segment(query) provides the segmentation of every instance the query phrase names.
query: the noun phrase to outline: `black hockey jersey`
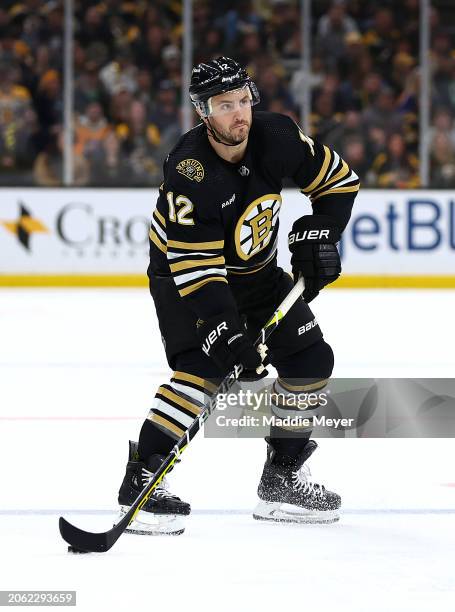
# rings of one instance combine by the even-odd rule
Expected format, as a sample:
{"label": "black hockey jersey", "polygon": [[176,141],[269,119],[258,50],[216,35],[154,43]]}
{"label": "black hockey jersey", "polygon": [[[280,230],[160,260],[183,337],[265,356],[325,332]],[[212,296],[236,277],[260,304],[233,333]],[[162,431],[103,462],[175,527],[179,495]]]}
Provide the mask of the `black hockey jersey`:
{"label": "black hockey jersey", "polygon": [[[232,276],[244,275],[246,282],[254,282],[254,273],[275,260],[283,179],[289,177],[311,201],[314,213],[330,215],[338,221],[341,231],[346,227],[359,185],[358,177],[337,153],[311,139],[286,115],[255,111],[244,158],[238,163],[227,162],[217,155],[208,140],[205,126],[200,124],[182,136],[164,164],[164,179],[152,218],[150,232],[150,257],[149,274],[172,275],[180,295],[202,319],[219,312],[232,305],[228,282]],[[294,217],[302,216],[297,209]]]}

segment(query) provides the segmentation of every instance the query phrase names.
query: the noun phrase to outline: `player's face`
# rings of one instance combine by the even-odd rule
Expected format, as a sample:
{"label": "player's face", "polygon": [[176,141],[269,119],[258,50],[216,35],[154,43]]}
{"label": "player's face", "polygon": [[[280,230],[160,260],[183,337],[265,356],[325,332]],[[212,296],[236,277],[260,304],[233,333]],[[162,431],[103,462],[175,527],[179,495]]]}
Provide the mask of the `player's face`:
{"label": "player's face", "polygon": [[231,144],[241,144],[248,136],[252,121],[251,100],[251,95],[247,87],[242,89],[229,92],[211,98],[211,106],[210,123],[212,128],[220,139]]}

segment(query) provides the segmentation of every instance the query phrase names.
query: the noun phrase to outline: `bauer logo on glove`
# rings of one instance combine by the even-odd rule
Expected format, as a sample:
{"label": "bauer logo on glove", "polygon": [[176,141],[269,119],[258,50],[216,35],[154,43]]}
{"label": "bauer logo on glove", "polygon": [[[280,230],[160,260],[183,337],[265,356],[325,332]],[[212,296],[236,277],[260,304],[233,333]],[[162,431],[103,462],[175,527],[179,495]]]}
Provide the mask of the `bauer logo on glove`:
{"label": "bauer logo on glove", "polygon": [[325,238],[329,241],[330,230],[309,230],[309,231],[290,233],[288,240],[289,245],[293,244],[294,242],[298,242],[308,240],[320,240]]}
{"label": "bauer logo on glove", "polygon": [[306,302],[310,302],[318,295],[320,290],[328,284],[336,281],[341,272],[341,263],[336,244],[340,239],[341,233],[336,221],[331,216],[321,215],[307,215],[296,220],[289,235],[289,248],[291,252],[291,263],[295,283],[301,274],[305,280],[305,289],[302,295]]}

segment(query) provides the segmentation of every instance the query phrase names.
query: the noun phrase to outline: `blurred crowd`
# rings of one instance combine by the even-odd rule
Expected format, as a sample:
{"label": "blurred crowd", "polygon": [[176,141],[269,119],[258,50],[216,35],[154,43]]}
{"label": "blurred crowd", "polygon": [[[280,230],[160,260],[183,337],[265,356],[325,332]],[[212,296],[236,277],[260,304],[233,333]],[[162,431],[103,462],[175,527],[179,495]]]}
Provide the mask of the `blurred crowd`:
{"label": "blurred crowd", "polygon": [[[74,184],[79,185],[106,186],[147,186],[160,184],[163,160],[181,133],[182,4],[180,0],[75,0],[74,29]],[[312,42],[310,135],[337,150],[358,174],[364,186],[410,188],[419,186],[419,0],[386,1],[358,0],[320,0],[312,3]],[[0,185],[61,185],[63,172],[63,41],[64,16],[62,0],[5,0],[0,3]],[[286,113],[299,122],[302,97],[300,6],[299,0],[194,0],[193,13],[194,62],[226,54],[246,65],[261,94],[259,109]],[[431,149],[431,187],[455,187],[455,8],[443,0],[434,0],[431,12],[431,129],[428,135]]]}

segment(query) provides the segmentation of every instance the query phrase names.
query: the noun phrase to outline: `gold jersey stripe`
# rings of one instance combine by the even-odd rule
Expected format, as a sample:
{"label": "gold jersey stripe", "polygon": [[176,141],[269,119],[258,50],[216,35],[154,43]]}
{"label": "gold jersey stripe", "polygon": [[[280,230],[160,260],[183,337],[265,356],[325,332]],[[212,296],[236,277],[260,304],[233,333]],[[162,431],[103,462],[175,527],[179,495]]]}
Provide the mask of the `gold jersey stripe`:
{"label": "gold jersey stripe", "polygon": [[306,385],[292,385],[278,377],[277,381],[281,386],[287,390],[295,393],[298,392],[303,392],[317,390],[324,388],[327,384],[329,380],[328,378],[314,383],[310,383]]}
{"label": "gold jersey stripe", "polygon": [[198,260],[185,260],[174,264],[170,264],[170,268],[171,272],[177,272],[183,270],[189,269],[211,264],[212,265],[220,265],[224,266],[225,260],[223,256],[219,257],[209,258]]}
{"label": "gold jersey stripe", "polygon": [[210,393],[214,393],[217,389],[217,387],[208,381],[204,379],[194,375],[179,371],[175,371],[173,376],[177,381],[180,380],[192,383],[206,390]]}
{"label": "gold jersey stripe", "polygon": [[149,237],[152,242],[165,254],[167,253],[167,249],[165,245],[161,242],[161,240],[153,229],[150,229],[149,233]]}
{"label": "gold jersey stripe", "polygon": [[[347,164],[343,159],[342,166],[338,173],[328,180],[317,189],[323,189],[325,190],[328,186],[338,182],[347,177],[351,171]],[[313,190],[316,191],[318,190]]]}
{"label": "gold jersey stripe", "polygon": [[153,213],[161,223],[165,228],[166,226],[166,221],[165,219],[158,210],[159,209],[155,209]]}
{"label": "gold jersey stripe", "polygon": [[169,399],[179,405],[193,413],[194,415],[198,415],[202,409],[200,407],[183,398],[170,390],[160,386],[158,390],[158,393]]}
{"label": "gold jersey stripe", "polygon": [[224,240],[215,241],[207,242],[195,242],[193,243],[177,241],[172,240],[168,240],[168,247],[172,249],[172,247],[185,250],[194,251],[206,249],[222,249],[224,246]]}
{"label": "gold jersey stripe", "polygon": [[210,282],[222,282],[227,283],[227,280],[223,277],[207,277],[183,289],[179,289],[179,293],[181,297],[183,297],[199,289],[206,284]]}
{"label": "gold jersey stripe", "polygon": [[333,187],[321,192],[317,195],[311,198],[312,202],[316,201],[320,197],[337,193],[341,193],[356,192],[359,190],[360,184],[359,183],[350,186],[342,187]]}
{"label": "gold jersey stripe", "polygon": [[185,432],[185,430],[178,427],[173,423],[164,418],[159,415],[153,413],[148,417],[148,421],[149,420],[156,423],[162,427],[174,433],[177,437],[182,437]]}
{"label": "gold jersey stripe", "polygon": [[327,171],[330,162],[331,156],[330,150],[324,145],[324,149],[325,155],[324,161],[319,173],[310,185],[301,189],[302,193],[309,193],[315,190],[322,181]]}

